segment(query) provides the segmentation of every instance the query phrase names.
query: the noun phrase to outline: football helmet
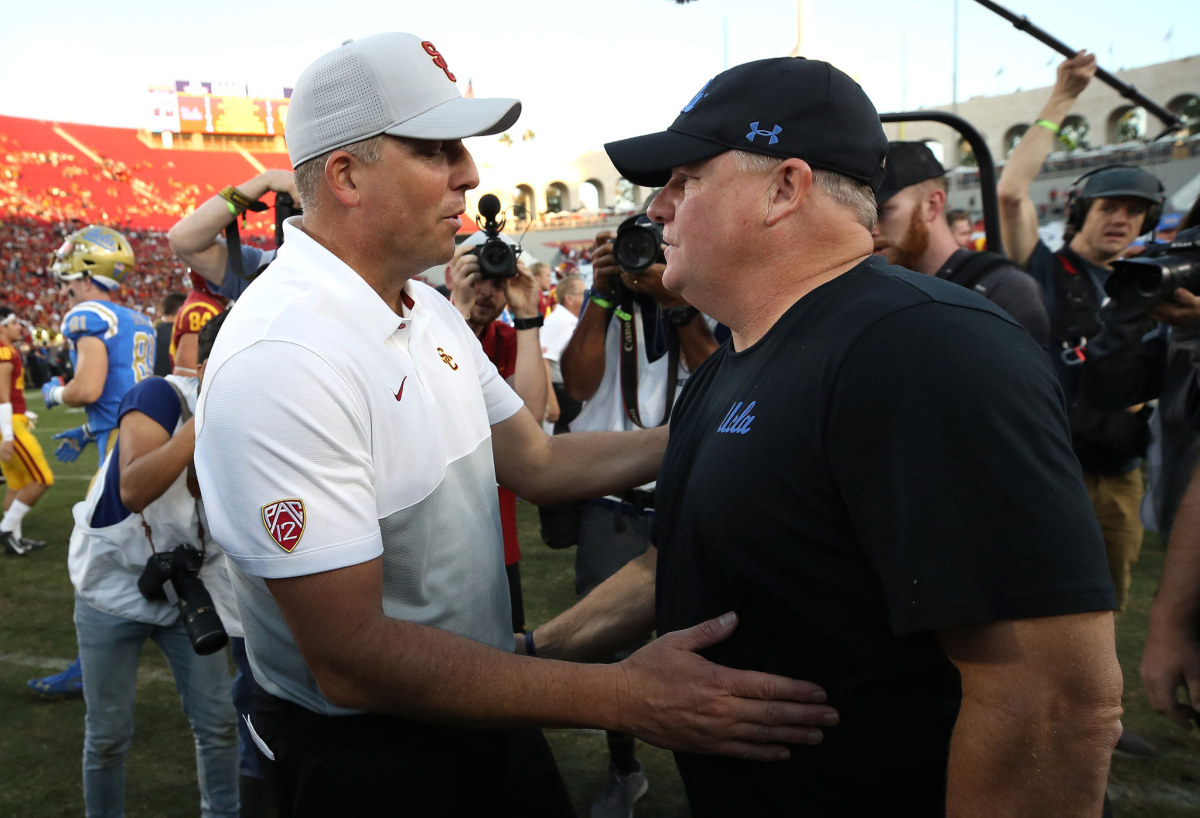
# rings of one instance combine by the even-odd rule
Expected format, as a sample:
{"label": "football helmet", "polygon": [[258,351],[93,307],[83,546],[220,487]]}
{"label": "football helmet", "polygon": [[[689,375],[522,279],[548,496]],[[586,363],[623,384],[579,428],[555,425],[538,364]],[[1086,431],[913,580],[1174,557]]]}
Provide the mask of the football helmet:
{"label": "football helmet", "polygon": [[55,279],[61,282],[91,278],[95,284],[106,290],[115,290],[135,265],[133,250],[128,240],[120,233],[106,226],[90,225],[68,236],[61,247],[56,252],[50,270]]}

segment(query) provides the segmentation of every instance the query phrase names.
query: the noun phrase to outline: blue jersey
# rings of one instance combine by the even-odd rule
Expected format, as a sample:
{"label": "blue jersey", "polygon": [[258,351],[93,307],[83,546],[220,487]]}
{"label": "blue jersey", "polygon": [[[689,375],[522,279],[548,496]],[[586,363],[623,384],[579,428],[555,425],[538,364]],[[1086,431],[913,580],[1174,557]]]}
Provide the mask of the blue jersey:
{"label": "blue jersey", "polygon": [[71,359],[73,366],[77,364],[77,344],[80,337],[91,336],[100,339],[106,345],[108,370],[103,391],[99,399],[85,408],[92,432],[98,435],[115,428],[118,423],[118,409],[123,398],[135,384],[152,375],[155,352],[155,330],[149,319],[137,311],[107,301],[93,300],[79,303],[67,313],[63,321],[62,334],[72,342]]}

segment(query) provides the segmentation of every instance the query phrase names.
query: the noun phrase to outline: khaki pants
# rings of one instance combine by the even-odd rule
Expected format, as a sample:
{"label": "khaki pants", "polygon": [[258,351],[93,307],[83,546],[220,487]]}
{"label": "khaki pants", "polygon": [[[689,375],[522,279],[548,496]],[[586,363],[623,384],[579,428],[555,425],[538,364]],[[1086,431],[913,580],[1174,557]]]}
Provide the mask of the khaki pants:
{"label": "khaki pants", "polygon": [[1140,554],[1144,532],[1140,519],[1140,507],[1144,491],[1141,469],[1135,469],[1123,475],[1110,475],[1084,474],[1085,485],[1102,530],[1112,580],[1116,590],[1116,596],[1120,611],[1126,608],[1129,588],[1131,583],[1131,569]]}

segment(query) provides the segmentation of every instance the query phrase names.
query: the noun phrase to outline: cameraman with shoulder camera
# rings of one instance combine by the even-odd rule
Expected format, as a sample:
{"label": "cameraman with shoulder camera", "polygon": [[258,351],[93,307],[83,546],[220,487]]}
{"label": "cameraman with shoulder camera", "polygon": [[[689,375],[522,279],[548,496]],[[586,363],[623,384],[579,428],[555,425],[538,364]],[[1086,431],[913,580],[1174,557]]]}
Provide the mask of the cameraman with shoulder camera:
{"label": "cameraman with shoulder camera", "polygon": [[[498,372],[521,398],[535,419],[540,422],[546,411],[549,389],[541,354],[540,328],[544,320],[538,312],[539,285],[524,261],[513,253],[511,261],[516,274],[503,277],[485,275],[480,265],[478,254],[488,237],[486,231],[479,231],[458,247],[448,269],[452,301],[479,340],[487,357],[496,367]],[[524,610],[519,565],[521,555],[516,524],[516,494],[503,487],[498,487],[506,571],[509,588],[513,632],[524,632]],[[498,319],[507,305],[514,316],[515,327]]]}
{"label": "cameraman with shoulder camera", "polygon": [[[1103,530],[1112,575],[1121,609],[1126,605],[1131,566],[1140,553],[1143,531],[1138,515],[1144,487],[1138,466],[1148,440],[1147,414],[1140,406],[1118,407],[1115,411],[1097,408],[1081,388],[1084,360],[1095,352],[1088,341],[1098,336],[1104,325],[1100,307],[1113,264],[1137,237],[1154,227],[1163,199],[1162,183],[1142,169],[1113,165],[1092,171],[1076,181],[1084,183],[1067,199],[1067,243],[1056,253],[1039,240],[1036,208],[1029,196],[1030,186],[1056,142],[1058,128],[1096,71],[1095,56],[1082,52],[1060,64],[1054,93],[1037,120],[1010,155],[998,184],[1004,245],[1014,261],[1026,268],[1042,287],[1051,324],[1052,360],[1069,405],[1074,450],[1082,466],[1087,486]],[[1189,294],[1177,305],[1165,305],[1156,317],[1174,322],[1200,319],[1200,300]]]}
{"label": "cameraman with shoulder camera", "polygon": [[[292,170],[270,169],[235,187],[229,185],[171,228],[167,237],[172,250],[191,270],[211,283],[215,295],[236,300],[249,284],[249,280],[273,260],[277,251],[241,245],[241,259],[244,276],[239,275],[229,254],[226,240],[221,234],[247,210],[259,207],[255,202],[268,192],[275,191],[277,206],[281,200],[279,194],[288,194],[290,201],[299,202]],[[280,243],[281,237],[277,228],[276,245]]]}
{"label": "cameraman with shoulder camera", "polygon": [[[718,347],[704,315],[662,285],[661,228],[642,216],[627,220],[618,235],[624,235],[632,228],[651,240],[639,259],[620,256],[631,271],[618,262],[611,230],[598,233],[593,258],[593,289],[560,361],[564,390],[571,399],[583,402],[583,408],[570,426],[571,432],[632,430],[666,424],[677,395],[689,376]],[[580,516],[575,567],[576,594],[584,596],[648,549],[654,513],[654,482],[617,496],[586,500]],[[632,804],[646,792],[648,784],[642,767],[635,757],[633,736],[609,730],[610,765],[607,780],[592,806],[592,818],[629,815]],[[609,658],[614,662],[629,655],[625,650]]]}
{"label": "cameraman with shoulder camera", "polygon": [[225,645],[227,631],[241,637],[241,626],[222,550],[211,540],[191,465],[194,449],[193,412],[199,388],[199,379],[172,376],[143,379],[124,396],[117,413],[120,435],[85,500],[74,507],[75,527],[70,541],[69,570],[76,593],[75,620],[84,679],[83,692],[86,705],[83,784],[88,815],[122,815],[124,801],[125,759],[133,736],[138,658],[146,639],[153,640],[166,656],[195,736],[198,776],[204,815],[234,817],[239,815],[238,730]]}

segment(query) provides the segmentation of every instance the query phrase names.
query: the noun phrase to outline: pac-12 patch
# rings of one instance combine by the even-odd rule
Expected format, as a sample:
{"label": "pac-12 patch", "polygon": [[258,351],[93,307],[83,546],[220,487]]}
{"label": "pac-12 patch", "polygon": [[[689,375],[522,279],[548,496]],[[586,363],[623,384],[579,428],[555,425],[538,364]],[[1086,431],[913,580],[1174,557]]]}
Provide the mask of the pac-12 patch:
{"label": "pac-12 patch", "polygon": [[263,506],[261,510],[263,523],[271,538],[286,552],[291,553],[303,535],[306,519],[304,504],[302,500],[293,498],[277,501]]}

